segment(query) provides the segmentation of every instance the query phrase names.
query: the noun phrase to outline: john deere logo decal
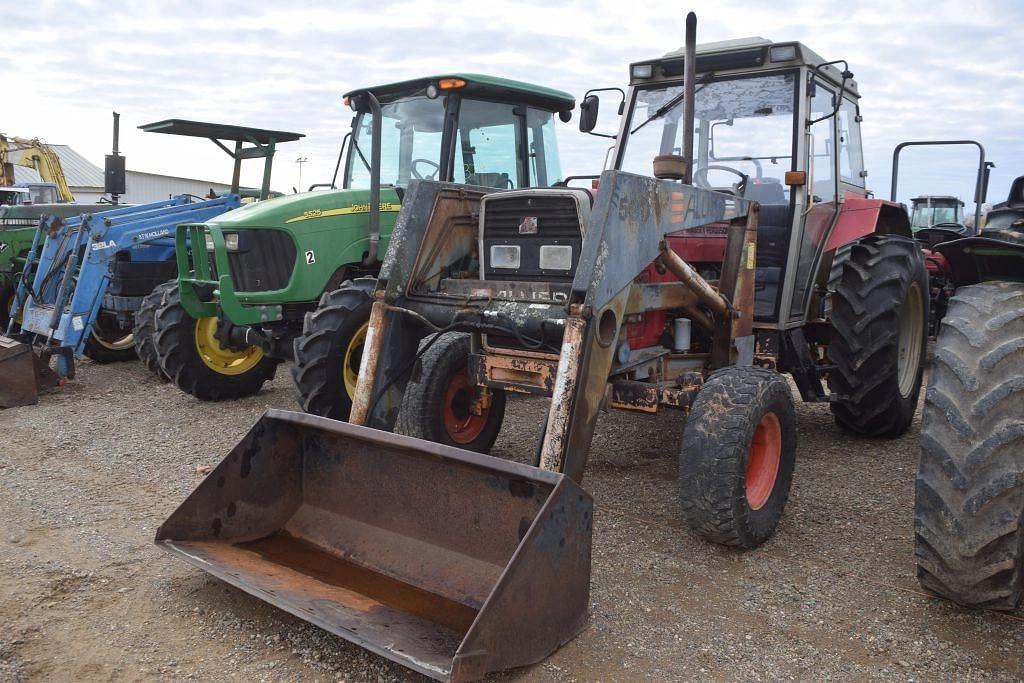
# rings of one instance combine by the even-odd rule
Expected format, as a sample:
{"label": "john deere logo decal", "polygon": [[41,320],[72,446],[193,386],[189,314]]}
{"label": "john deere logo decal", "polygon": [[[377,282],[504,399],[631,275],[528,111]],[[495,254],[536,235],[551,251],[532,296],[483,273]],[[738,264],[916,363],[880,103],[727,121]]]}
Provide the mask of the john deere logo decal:
{"label": "john deere logo decal", "polygon": [[[348,207],[329,209],[322,209],[318,208],[304,211],[302,214],[289,218],[285,222],[288,224],[313,219],[336,216],[345,215],[369,213],[370,203],[357,203]],[[400,209],[400,204],[389,202],[380,202],[380,212],[398,212]]]}
{"label": "john deere logo decal", "polygon": [[519,234],[537,234],[538,230],[538,218],[533,216],[521,217],[518,228]]}

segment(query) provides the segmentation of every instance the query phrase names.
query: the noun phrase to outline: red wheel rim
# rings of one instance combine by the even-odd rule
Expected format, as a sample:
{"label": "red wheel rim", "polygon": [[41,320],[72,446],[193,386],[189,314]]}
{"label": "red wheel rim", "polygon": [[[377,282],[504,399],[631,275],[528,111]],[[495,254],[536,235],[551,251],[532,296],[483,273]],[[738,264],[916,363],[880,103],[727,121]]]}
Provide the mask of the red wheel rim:
{"label": "red wheel rim", "polygon": [[773,491],[781,459],[781,429],[778,417],[773,413],[767,413],[757,426],[748,454],[745,481],[746,498],[750,509],[757,510],[766,504]]}
{"label": "red wheel rim", "polygon": [[475,415],[469,410],[476,398],[476,388],[469,383],[465,369],[451,378],[445,393],[443,412],[446,431],[452,440],[460,444],[468,444],[480,436],[486,426],[490,408],[483,410],[481,415]]}

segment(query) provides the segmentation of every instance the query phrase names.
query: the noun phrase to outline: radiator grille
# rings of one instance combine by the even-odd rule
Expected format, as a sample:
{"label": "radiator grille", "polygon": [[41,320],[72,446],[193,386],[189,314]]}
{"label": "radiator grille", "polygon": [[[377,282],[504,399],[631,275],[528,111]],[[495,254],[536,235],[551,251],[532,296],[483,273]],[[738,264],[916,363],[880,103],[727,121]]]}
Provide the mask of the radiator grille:
{"label": "radiator grille", "polygon": [[[484,271],[485,279],[502,279],[520,281],[572,282],[582,243],[582,227],[576,198],[565,195],[553,196],[516,194],[505,198],[489,196],[485,206],[483,221]],[[545,245],[563,245],[572,247],[572,266],[570,270],[545,270],[540,267],[540,248]],[[520,267],[516,269],[493,268],[490,263],[490,248],[495,245],[518,245],[520,249]],[[527,232],[521,229],[524,225],[530,231],[535,222],[536,232]]]}

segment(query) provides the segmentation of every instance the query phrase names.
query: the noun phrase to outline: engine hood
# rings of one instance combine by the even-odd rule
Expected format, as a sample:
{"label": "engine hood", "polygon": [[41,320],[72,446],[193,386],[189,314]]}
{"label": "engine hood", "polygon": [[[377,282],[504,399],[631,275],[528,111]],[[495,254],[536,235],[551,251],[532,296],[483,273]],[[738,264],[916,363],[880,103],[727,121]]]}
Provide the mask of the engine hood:
{"label": "engine hood", "polygon": [[[326,219],[349,215],[369,214],[369,189],[349,189],[344,190],[319,191],[288,195],[247,205],[219,216],[208,223],[225,228],[257,227],[302,229],[307,226],[321,229]],[[397,213],[400,206],[400,197],[395,187],[381,187],[381,212]]]}

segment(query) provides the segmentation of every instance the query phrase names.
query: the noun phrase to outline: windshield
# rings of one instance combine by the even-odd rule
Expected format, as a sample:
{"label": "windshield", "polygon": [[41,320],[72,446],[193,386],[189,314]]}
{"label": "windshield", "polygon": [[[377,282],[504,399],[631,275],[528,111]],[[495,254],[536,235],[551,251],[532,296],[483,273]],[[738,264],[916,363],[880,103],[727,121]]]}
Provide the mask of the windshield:
{"label": "windshield", "polygon": [[[381,152],[381,167],[380,182],[385,185],[407,186],[412,178],[435,178],[439,167],[442,134],[444,118],[445,98],[428,99],[424,95],[399,99],[382,105]],[[350,155],[350,179],[347,187],[365,189],[370,187],[370,163],[372,144],[373,117],[368,113],[361,114],[353,132],[353,149]]]}
{"label": "windshield", "polygon": [[[793,169],[794,106],[796,91],[796,74],[790,73],[763,76],[722,79],[698,84],[695,99],[694,161],[694,183],[698,186],[729,190],[765,204],[789,204],[789,188],[781,182],[785,172]],[[682,155],[682,84],[637,90],[630,124],[632,130],[624,142],[620,170],[650,176],[654,157],[663,154]],[[674,103],[663,115],[643,123],[669,103]]]}
{"label": "windshield", "polygon": [[913,230],[915,231],[932,227],[932,226],[944,223],[961,223],[958,207],[952,206],[933,206],[921,205],[914,208],[911,221]]}
{"label": "windshield", "polygon": [[[461,97],[458,103],[458,120],[454,133],[451,170],[446,178],[441,178],[443,129],[448,97],[430,99],[423,96],[411,96],[382,105],[381,158],[381,184],[406,187],[412,179],[445,180],[505,189],[549,185],[561,180],[553,113],[532,107]],[[372,146],[372,115],[365,113],[359,116],[353,134],[353,143],[349,158],[349,188],[364,189],[370,186],[369,164]]]}

